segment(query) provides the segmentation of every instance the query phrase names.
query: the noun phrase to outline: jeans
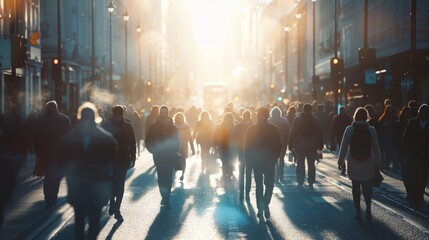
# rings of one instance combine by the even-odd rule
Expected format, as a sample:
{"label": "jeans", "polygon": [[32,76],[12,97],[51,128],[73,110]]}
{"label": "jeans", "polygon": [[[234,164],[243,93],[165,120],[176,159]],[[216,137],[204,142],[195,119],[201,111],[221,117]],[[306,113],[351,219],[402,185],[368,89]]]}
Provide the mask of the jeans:
{"label": "jeans", "polygon": [[307,159],[308,171],[308,181],[309,185],[313,185],[315,181],[315,160],[317,152],[315,151],[316,152],[302,153],[298,153],[296,171],[298,185],[303,185],[305,176],[305,159]]}
{"label": "jeans", "polygon": [[[267,163],[267,164],[263,166],[259,166],[254,168],[255,181],[256,185],[256,194],[257,206],[258,210],[263,210],[267,208],[271,200],[272,195],[273,191],[274,183],[275,165],[273,164]],[[264,189],[263,185],[265,185],[265,191],[264,193]]]}
{"label": "jeans", "polygon": [[360,203],[361,187],[364,196],[364,200],[365,200],[367,210],[370,210],[371,206],[372,193],[373,189],[373,185],[371,180],[367,181],[356,181],[352,180],[352,188],[353,200],[355,205],[356,211],[360,211]]}

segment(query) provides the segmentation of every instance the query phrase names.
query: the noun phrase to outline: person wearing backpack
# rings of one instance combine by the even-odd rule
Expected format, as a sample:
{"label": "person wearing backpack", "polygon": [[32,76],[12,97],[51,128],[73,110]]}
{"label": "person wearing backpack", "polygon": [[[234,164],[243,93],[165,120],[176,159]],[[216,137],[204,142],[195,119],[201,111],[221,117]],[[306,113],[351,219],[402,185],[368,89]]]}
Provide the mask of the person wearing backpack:
{"label": "person wearing backpack", "polygon": [[367,220],[372,220],[371,206],[373,183],[376,171],[381,168],[381,154],[378,142],[377,134],[375,128],[369,125],[368,120],[368,113],[366,109],[360,107],[355,111],[353,124],[347,127],[343,136],[340,148],[338,163],[340,165],[344,164],[345,159],[347,156],[347,163],[348,167],[347,172],[349,178],[352,182],[352,193],[356,212],[355,218],[360,219],[361,215],[360,202],[361,188],[364,196],[366,207],[366,216]]}

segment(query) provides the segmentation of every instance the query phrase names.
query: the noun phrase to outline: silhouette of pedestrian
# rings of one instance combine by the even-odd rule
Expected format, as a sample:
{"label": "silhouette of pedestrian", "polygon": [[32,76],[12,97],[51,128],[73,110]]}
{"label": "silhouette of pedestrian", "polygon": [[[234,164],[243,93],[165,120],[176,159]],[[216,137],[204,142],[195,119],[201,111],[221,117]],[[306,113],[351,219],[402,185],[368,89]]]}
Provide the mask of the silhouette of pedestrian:
{"label": "silhouette of pedestrian", "polygon": [[[75,239],[96,239],[100,229],[101,208],[106,205],[112,193],[113,181],[113,164],[117,161],[118,153],[118,148],[115,140],[112,135],[97,125],[102,120],[99,116],[96,108],[94,104],[87,102],[79,106],[77,117],[78,121],[73,130],[66,134],[60,143],[56,154],[56,158],[67,163],[67,172],[66,176],[68,189],[68,202],[73,206],[75,213],[75,222],[74,226],[75,234]],[[89,227],[88,229],[87,238],[85,238],[85,219],[88,218]]]}
{"label": "silhouette of pedestrian", "polygon": [[[270,212],[269,205],[272,196],[274,184],[275,165],[277,162],[282,150],[282,140],[278,128],[272,124],[268,123],[269,111],[267,108],[260,108],[258,111],[258,122],[249,128],[245,140],[245,156],[246,164],[250,164],[253,168],[254,172],[256,187],[256,196],[258,212],[257,217],[262,218],[264,213],[265,218],[270,218]],[[265,185],[265,193],[264,189],[263,185]]]}
{"label": "silhouette of pedestrian", "polygon": [[114,166],[114,191],[110,200],[109,215],[115,215],[115,219],[119,221],[123,221],[123,216],[121,215],[120,208],[122,202],[127,171],[131,167],[133,167],[136,159],[136,143],[133,126],[130,122],[125,121],[124,114],[124,107],[117,105],[112,108],[113,117],[102,125],[104,129],[113,135],[118,144],[119,157]]}
{"label": "silhouette of pedestrian", "polygon": [[160,109],[159,116],[156,122],[151,125],[148,130],[145,141],[148,151],[153,154],[153,158],[157,171],[159,190],[162,198],[161,202],[161,206],[171,209],[170,198],[173,172],[174,160],[178,153],[180,144],[177,129],[173,124],[173,120],[168,115],[168,107],[163,105]]}
{"label": "silhouette of pedestrian", "polygon": [[403,140],[404,147],[409,165],[410,187],[410,193],[408,197],[410,200],[419,202],[424,200],[424,196],[427,180],[429,168],[429,105],[423,103],[419,108],[418,113],[418,117],[410,119],[405,130]]}
{"label": "silhouette of pedestrian", "polygon": [[344,133],[339,153],[338,164],[343,164],[347,156],[348,169],[347,173],[349,178],[352,182],[352,191],[355,208],[355,218],[360,219],[361,214],[360,203],[361,187],[362,189],[366,205],[366,216],[368,220],[372,220],[371,207],[371,203],[374,174],[382,166],[381,155],[375,128],[369,125],[368,121],[369,119],[367,110],[363,108],[358,108],[355,112],[354,117],[354,121],[352,125],[347,127]]}
{"label": "silhouette of pedestrian", "polygon": [[233,130],[235,126],[233,114],[230,112],[226,112],[223,117],[222,121],[216,128],[214,136],[214,144],[216,148],[220,158],[222,162],[222,168],[223,178],[226,184],[229,184],[229,180],[231,180],[233,176],[233,162],[234,158],[233,137]]}
{"label": "silhouette of pedestrian", "polygon": [[46,204],[46,210],[56,205],[59,188],[59,185],[65,173],[65,163],[54,157],[54,153],[57,148],[61,138],[69,131],[71,130],[71,125],[69,117],[59,112],[57,104],[55,101],[49,101],[46,105],[44,114],[40,120],[36,131],[35,142],[35,149],[44,173],[44,192]]}
{"label": "silhouette of pedestrian", "polygon": [[309,104],[305,104],[302,113],[294,119],[289,138],[289,149],[297,154],[297,162],[296,171],[298,186],[298,188],[302,188],[304,182],[305,172],[305,159],[307,159],[308,173],[308,181],[310,189],[313,189],[313,185],[315,181],[315,160],[317,156],[317,151],[323,149],[323,137],[319,121],[312,113],[312,106]]}
{"label": "silhouette of pedestrian", "polygon": [[283,147],[277,163],[276,166],[276,172],[275,177],[276,177],[275,181],[283,182],[284,176],[284,156],[285,158],[287,148],[289,135],[290,131],[290,126],[289,121],[285,118],[281,116],[281,111],[278,107],[274,107],[271,111],[271,116],[268,120],[271,124],[275,125],[279,130],[281,137],[282,141],[282,145]]}
{"label": "silhouette of pedestrian", "polygon": [[179,112],[174,115],[174,125],[177,129],[180,141],[180,148],[179,153],[181,156],[180,163],[182,170],[182,174],[180,178],[181,181],[183,181],[186,168],[186,159],[188,158],[189,144],[191,147],[192,155],[195,155],[195,150],[193,142],[192,135],[190,127],[187,122],[183,113]]}

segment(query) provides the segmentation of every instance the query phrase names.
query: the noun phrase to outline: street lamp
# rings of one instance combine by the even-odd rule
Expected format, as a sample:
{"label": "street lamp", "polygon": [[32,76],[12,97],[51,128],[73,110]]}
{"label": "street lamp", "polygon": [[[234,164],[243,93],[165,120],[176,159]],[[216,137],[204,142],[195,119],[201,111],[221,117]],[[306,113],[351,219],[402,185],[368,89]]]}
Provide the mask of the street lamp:
{"label": "street lamp", "polygon": [[109,74],[110,76],[109,89],[112,94],[113,89],[113,85],[112,68],[113,68],[112,65],[112,14],[115,9],[115,5],[114,7],[113,2],[112,0],[109,5],[107,7],[109,14],[109,19],[110,41],[109,45],[110,63]]}
{"label": "street lamp", "polygon": [[139,58],[138,56],[139,72],[139,81],[141,81],[141,41],[140,34],[142,30],[140,23],[139,21],[138,24],[136,28],[136,32],[138,33],[138,54]]}
{"label": "street lamp", "polygon": [[123,14],[123,19],[125,23],[125,42],[125,59],[124,63],[125,72],[124,81],[123,83],[125,87],[123,88],[126,90],[127,90],[128,84],[127,67],[127,23],[130,17],[126,8],[124,15]]}
{"label": "street lamp", "polygon": [[288,70],[287,72],[288,64],[288,34],[291,29],[289,28],[291,27],[286,26],[285,28],[284,26],[285,36],[285,52],[284,63],[284,67],[285,85],[285,96],[286,98],[287,90],[287,82],[288,84],[287,76]]}
{"label": "street lamp", "polygon": [[316,0],[312,0],[313,10],[313,33],[312,31],[313,37],[313,47],[312,51],[313,63],[313,71],[312,78],[313,96],[313,100],[317,101],[318,97],[318,93],[316,88],[319,81],[318,76],[316,76],[315,59],[315,48],[316,50],[315,41],[315,8]]}
{"label": "street lamp", "polygon": [[300,22],[299,20],[301,19],[302,15],[301,13],[297,11],[295,15],[296,19],[298,20],[297,23],[297,86],[298,96],[298,100],[301,101],[301,97],[300,82],[300,70],[301,72],[300,65]]}

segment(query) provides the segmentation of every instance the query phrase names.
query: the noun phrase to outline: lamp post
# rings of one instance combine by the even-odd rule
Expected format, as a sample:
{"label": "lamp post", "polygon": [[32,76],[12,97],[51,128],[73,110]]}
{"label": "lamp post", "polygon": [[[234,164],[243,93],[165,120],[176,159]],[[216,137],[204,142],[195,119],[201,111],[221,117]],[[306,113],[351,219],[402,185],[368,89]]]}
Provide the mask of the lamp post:
{"label": "lamp post", "polygon": [[138,57],[139,73],[139,81],[141,81],[141,41],[140,34],[142,30],[140,23],[141,22],[139,22],[136,28],[136,32],[138,33]]}
{"label": "lamp post", "polygon": [[125,44],[125,52],[124,67],[125,69],[123,86],[125,86],[124,89],[127,90],[128,90],[128,79],[127,72],[128,74],[127,67],[127,32],[127,23],[130,17],[126,8],[124,15],[123,14],[123,18],[125,25]]}
{"label": "lamp post", "polygon": [[285,36],[285,52],[284,63],[284,67],[285,85],[285,98],[287,95],[287,83],[288,83],[287,79],[287,75],[288,71],[287,72],[288,64],[288,34],[290,30],[290,27],[286,26],[285,28],[284,26]]}
{"label": "lamp post", "polygon": [[301,72],[300,65],[300,20],[302,16],[302,15],[298,10],[295,15],[296,19],[298,20],[297,23],[297,84],[298,100],[301,101],[301,97],[300,82],[300,70]]}
{"label": "lamp post", "polygon": [[110,36],[109,49],[110,60],[109,65],[110,63],[109,72],[110,81],[109,84],[109,89],[112,94],[113,89],[113,85],[112,68],[113,68],[112,65],[112,14],[115,9],[115,6],[113,5],[113,1],[111,1],[107,8],[109,13],[109,32]]}
{"label": "lamp post", "polygon": [[316,77],[315,56],[315,51],[316,47],[315,42],[316,42],[315,35],[315,8],[316,0],[312,0],[313,14],[312,18],[313,22],[313,27],[312,31],[313,37],[313,47],[312,51],[313,63],[312,85],[313,95],[313,100],[316,101],[317,101],[318,97],[317,85],[319,81],[319,79],[317,75]]}

